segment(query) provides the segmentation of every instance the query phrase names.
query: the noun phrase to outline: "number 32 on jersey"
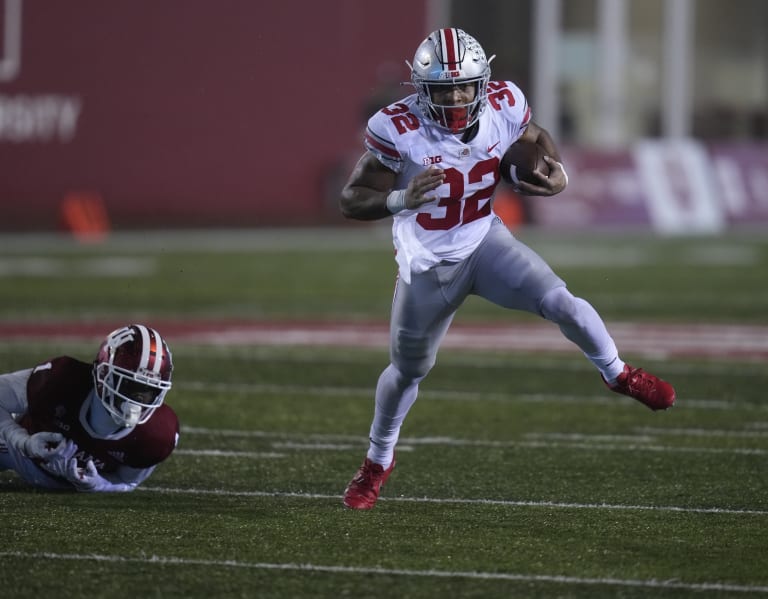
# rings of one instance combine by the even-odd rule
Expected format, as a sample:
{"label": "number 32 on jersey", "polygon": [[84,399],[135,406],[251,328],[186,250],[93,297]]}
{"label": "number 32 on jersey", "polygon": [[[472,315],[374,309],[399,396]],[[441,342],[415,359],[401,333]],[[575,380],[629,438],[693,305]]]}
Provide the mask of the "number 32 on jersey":
{"label": "number 32 on jersey", "polygon": [[[447,196],[439,198],[438,206],[446,209],[443,217],[428,213],[419,213],[416,220],[421,227],[428,230],[447,230],[462,224],[467,224],[490,214],[491,206],[490,199],[499,180],[499,159],[494,157],[476,163],[467,171],[451,167],[444,169],[445,181],[449,188]],[[401,104],[397,104],[382,111],[389,115],[398,132],[402,134],[419,128],[419,122],[415,115],[409,112],[407,107]],[[488,92],[489,107],[498,111],[507,106],[514,106],[515,102],[514,96],[505,82],[494,81],[489,83]],[[486,175],[492,175],[492,180],[489,185],[472,193],[469,197],[464,198],[466,188],[471,185],[481,183]]]}

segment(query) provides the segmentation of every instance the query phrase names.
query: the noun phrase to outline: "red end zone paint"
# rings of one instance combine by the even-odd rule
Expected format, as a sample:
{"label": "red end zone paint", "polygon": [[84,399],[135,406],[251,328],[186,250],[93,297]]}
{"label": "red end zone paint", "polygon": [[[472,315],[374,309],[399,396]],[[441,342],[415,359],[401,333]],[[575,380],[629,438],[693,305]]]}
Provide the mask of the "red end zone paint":
{"label": "red end zone paint", "polygon": [[[143,323],[158,329],[172,347],[179,344],[228,345],[252,345],[386,348],[388,344],[388,327],[387,323],[281,322],[237,321],[194,321],[150,320]],[[760,360],[768,358],[768,326],[716,324],[656,324],[622,322],[609,324],[610,331],[623,356],[635,355],[653,358],[681,357],[701,358]],[[453,324],[442,346],[446,349],[535,352],[574,353],[580,351],[562,336],[553,324],[536,322],[508,324]],[[86,323],[0,323],[0,341],[98,341],[113,329],[123,326],[125,322],[105,321]]]}

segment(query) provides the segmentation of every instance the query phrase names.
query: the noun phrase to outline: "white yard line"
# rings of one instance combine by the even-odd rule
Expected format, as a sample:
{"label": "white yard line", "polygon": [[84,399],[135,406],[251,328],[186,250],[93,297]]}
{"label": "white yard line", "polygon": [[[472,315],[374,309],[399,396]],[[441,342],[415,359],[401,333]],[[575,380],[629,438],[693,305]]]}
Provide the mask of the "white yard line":
{"label": "white yard line", "polygon": [[[756,448],[734,448],[680,447],[664,445],[647,445],[634,443],[616,444],[581,442],[513,441],[487,441],[452,439],[438,439],[427,441],[403,438],[398,445],[398,451],[414,451],[417,445],[429,445],[433,446],[534,449],[559,449],[614,452],[625,451],[634,453],[642,451],[661,453],[682,453],[698,455],[710,454],[721,455],[768,456],[768,449]],[[361,439],[359,443],[354,444],[278,441],[270,443],[271,448],[279,450],[308,451],[339,451],[360,450],[367,447],[367,442]],[[291,457],[277,452],[229,452],[221,450],[189,450],[175,450],[180,455],[213,456],[224,456],[257,459]]]}
{"label": "white yard line", "polygon": [[[520,403],[579,403],[603,405],[616,405],[618,401],[629,405],[633,403],[631,399],[616,395],[606,390],[604,395],[578,395],[531,393],[524,394],[509,392],[444,390],[436,389],[420,389],[418,398],[442,401]],[[337,398],[346,397],[363,397],[370,400],[373,396],[373,387],[345,387],[306,385],[293,385],[250,383],[217,383],[183,380],[175,384],[174,388],[200,392],[296,395]],[[729,401],[686,397],[684,401],[685,409],[720,410],[731,410],[735,408],[742,410],[768,411],[768,403],[733,402]]]}
{"label": "white yard line", "polygon": [[187,455],[201,457],[229,457],[255,459],[276,459],[288,457],[286,453],[272,452],[238,451],[211,449],[199,450],[176,449],[173,455]]}
{"label": "white yard line", "polygon": [[[641,451],[675,453],[705,454],[748,455],[763,456],[768,454],[768,449],[748,447],[708,447],[664,445],[655,443],[655,439],[646,434],[630,435],[578,434],[554,433],[530,433],[525,435],[526,440],[487,440],[463,439],[445,436],[431,437],[401,437],[399,447],[408,452],[419,446],[519,448],[578,449],[590,451],[627,451],[634,452]],[[368,447],[368,439],[363,436],[328,434],[287,434],[283,432],[247,430],[217,429],[183,426],[181,432],[183,437],[187,435],[206,435],[222,437],[257,438],[270,440],[270,447],[277,450],[344,450]],[[718,438],[727,438],[727,431],[719,431]],[[676,433],[686,437],[685,429],[675,429]],[[738,431],[734,431],[733,438],[742,438]],[[240,457],[246,457],[249,452],[239,452]],[[196,450],[185,450],[190,453]],[[254,457],[259,457],[257,452]]]}
{"label": "white yard line", "polygon": [[[747,515],[768,516],[768,510],[720,508],[716,507],[693,507],[613,504],[602,503],[598,504],[524,500],[502,500],[490,499],[409,497],[400,496],[398,497],[380,497],[378,502],[397,502],[437,504],[484,505],[515,507],[626,511],[643,511],[732,515]],[[236,491],[216,489],[172,488],[166,487],[140,486],[136,490],[166,494],[207,495],[234,497],[257,497],[290,498],[312,500],[341,500],[341,495],[294,492]]]}
{"label": "white yard line", "polygon": [[92,554],[67,554],[48,552],[0,551],[0,557],[39,560],[89,561],[115,563],[136,563],[163,566],[192,566],[216,568],[231,568],[353,575],[371,575],[434,578],[459,578],[479,580],[579,585],[628,587],[658,589],[676,589],[703,592],[725,592],[768,593],[768,586],[752,585],[741,585],[717,582],[685,582],[678,579],[673,580],[601,578],[597,577],[580,577],[552,574],[536,574],[468,571],[395,569],[372,567],[359,567],[339,565],[324,565],[305,563],[285,563],[251,562],[232,560],[212,560],[153,555],[146,557]]}

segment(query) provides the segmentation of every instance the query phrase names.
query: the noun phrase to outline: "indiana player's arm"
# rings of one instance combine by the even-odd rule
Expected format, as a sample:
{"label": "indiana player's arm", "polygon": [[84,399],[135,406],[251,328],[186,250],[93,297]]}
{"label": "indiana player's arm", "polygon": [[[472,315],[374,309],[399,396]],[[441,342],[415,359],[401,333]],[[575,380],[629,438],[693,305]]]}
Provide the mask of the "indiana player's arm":
{"label": "indiana player's arm", "polygon": [[64,448],[64,438],[59,432],[48,432],[44,431],[31,434],[16,422],[14,415],[19,415],[25,413],[28,407],[26,391],[26,384],[33,369],[28,369],[0,375],[0,440],[26,457],[44,459],[55,456]]}
{"label": "indiana player's arm", "polygon": [[132,491],[148,478],[154,470],[155,466],[143,469],[138,469],[125,466],[119,467],[116,472],[108,473],[98,473],[94,465],[89,472],[81,473],[72,477],[71,481],[77,490],[84,492],[128,492]]}
{"label": "indiana player's arm", "polygon": [[382,163],[370,152],[366,152],[359,160],[342,191],[340,198],[340,208],[343,215],[347,218],[359,220],[377,220],[390,216],[404,209],[414,209],[435,199],[429,193],[441,185],[445,177],[442,170],[437,168],[430,168],[412,178],[405,189],[394,190],[397,174]]}
{"label": "indiana player's arm", "polygon": [[102,475],[112,484],[124,484],[132,489],[134,489],[146,480],[154,471],[157,466],[153,466],[142,469],[133,468],[126,466],[121,466],[116,472]]}

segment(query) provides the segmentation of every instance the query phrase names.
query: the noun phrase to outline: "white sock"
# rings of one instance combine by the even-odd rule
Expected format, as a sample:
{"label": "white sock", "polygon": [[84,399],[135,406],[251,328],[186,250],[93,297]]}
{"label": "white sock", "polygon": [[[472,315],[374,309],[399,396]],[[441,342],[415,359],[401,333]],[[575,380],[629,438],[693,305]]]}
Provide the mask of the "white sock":
{"label": "white sock", "polygon": [[602,369],[601,373],[603,377],[610,386],[614,386],[617,381],[618,376],[623,372],[625,364],[617,355],[613,361]]}
{"label": "white sock", "polygon": [[617,348],[602,319],[592,305],[580,298],[574,297],[564,286],[549,291],[542,300],[541,309],[545,318],[557,324],[565,337],[577,345],[609,384],[613,384],[624,369],[624,363],[619,357]]}
{"label": "white sock", "polygon": [[370,443],[367,456],[372,462],[382,465],[385,469],[390,466],[394,458],[394,450],[399,437],[400,429],[407,414],[417,397],[419,384],[423,377],[412,379],[403,376],[397,368],[390,364],[381,374],[378,381],[376,391],[375,412],[369,435]]}

